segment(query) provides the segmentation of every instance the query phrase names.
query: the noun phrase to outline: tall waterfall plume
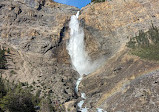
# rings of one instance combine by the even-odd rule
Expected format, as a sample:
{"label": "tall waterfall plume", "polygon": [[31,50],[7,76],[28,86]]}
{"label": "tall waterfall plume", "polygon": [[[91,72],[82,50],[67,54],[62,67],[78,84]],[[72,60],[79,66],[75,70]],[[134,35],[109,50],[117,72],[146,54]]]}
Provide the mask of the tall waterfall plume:
{"label": "tall waterfall plume", "polygon": [[88,55],[86,51],[85,52],[84,36],[84,32],[82,27],[80,27],[80,24],[78,20],[79,12],[76,13],[78,14],[71,16],[71,20],[69,24],[69,26],[71,31],[70,32],[70,39],[67,45],[67,49],[69,54],[70,55],[72,64],[74,68],[81,76],[85,74],[86,75],[96,70],[96,69],[98,65],[96,63],[92,63],[91,60]]}
{"label": "tall waterfall plume", "polygon": [[[79,10],[76,15],[72,15],[71,18],[69,25],[70,31],[70,37],[69,42],[68,42],[66,47],[70,56],[72,64],[74,68],[80,75],[76,83],[75,92],[78,93],[78,87],[80,83],[82,80],[84,74],[87,75],[92,72],[96,70],[101,64],[102,60],[97,60],[93,62],[92,62],[87,53],[85,50],[84,36],[84,32],[82,27],[80,27],[80,24],[78,20],[79,12]],[[86,98],[85,93],[81,93],[81,97],[85,100],[81,100],[77,105],[79,107],[79,111],[84,112],[88,112],[88,108],[82,108],[83,105]]]}

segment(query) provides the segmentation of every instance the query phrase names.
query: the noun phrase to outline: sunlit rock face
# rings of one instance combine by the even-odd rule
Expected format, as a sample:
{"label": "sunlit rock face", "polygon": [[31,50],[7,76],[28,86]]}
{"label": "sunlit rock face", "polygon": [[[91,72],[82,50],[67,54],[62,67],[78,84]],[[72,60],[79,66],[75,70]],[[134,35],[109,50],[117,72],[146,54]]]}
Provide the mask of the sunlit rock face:
{"label": "sunlit rock face", "polygon": [[89,53],[89,55],[93,57],[93,58],[97,58],[99,54],[107,54],[105,55],[109,57],[111,56],[116,52],[117,52],[121,45],[127,41],[128,41],[128,37],[135,36],[138,32],[140,30],[148,30],[152,23],[157,26],[159,26],[158,19],[159,19],[158,10],[158,1],[156,0],[124,0],[112,0],[108,2],[98,3],[96,3],[92,5],[89,5],[83,8],[82,8],[80,17],[79,17],[83,23],[85,33],[86,47],[86,48]]}
{"label": "sunlit rock face", "polygon": [[[99,55],[104,54],[106,57],[106,62],[104,66],[99,69],[95,72],[84,78],[83,79],[79,87],[79,91],[85,92],[87,96],[84,107],[92,108],[92,111],[94,111],[98,108],[101,108],[108,111],[137,111],[146,109],[141,107],[145,104],[149,112],[153,107],[149,101],[147,103],[144,99],[142,106],[129,101],[139,102],[136,96],[143,91],[141,86],[136,87],[133,82],[134,81],[139,84],[148,76],[142,75],[141,71],[142,72],[152,70],[153,68],[158,67],[158,63],[153,62],[149,62],[145,60],[140,60],[140,58],[131,56],[127,54],[127,49],[125,45],[129,38],[134,36],[138,34],[139,30],[147,31],[150,27],[152,23],[159,28],[159,11],[158,7],[159,1],[155,0],[113,0],[108,2],[98,3],[91,5],[85,6],[87,7],[82,8],[81,14],[79,17],[84,27],[86,47],[88,54],[92,59],[96,59]],[[152,82],[155,82],[154,76],[149,75],[145,83],[149,84],[152,89],[153,86]],[[147,97],[151,97],[152,98],[155,91],[151,91]],[[144,91],[149,91],[149,87],[146,87]],[[123,99],[127,99],[127,103],[121,101],[126,101]],[[157,78],[158,73],[154,74]],[[157,102],[155,101],[155,105],[157,106]],[[142,76],[143,78],[137,79]],[[158,109],[154,107],[154,110]],[[135,87],[133,89],[133,84]],[[130,96],[133,94],[135,96]],[[140,96],[140,100],[142,99]],[[133,106],[133,108],[129,108]]]}

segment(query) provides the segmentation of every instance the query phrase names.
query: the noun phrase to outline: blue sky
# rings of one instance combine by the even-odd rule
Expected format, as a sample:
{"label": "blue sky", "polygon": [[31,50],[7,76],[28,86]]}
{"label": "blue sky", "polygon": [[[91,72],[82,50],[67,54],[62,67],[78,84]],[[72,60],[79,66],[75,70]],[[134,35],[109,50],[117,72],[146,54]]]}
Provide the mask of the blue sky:
{"label": "blue sky", "polygon": [[55,0],[53,1],[57,2],[69,5],[77,7],[81,9],[81,8],[85,6],[91,2],[91,0]]}

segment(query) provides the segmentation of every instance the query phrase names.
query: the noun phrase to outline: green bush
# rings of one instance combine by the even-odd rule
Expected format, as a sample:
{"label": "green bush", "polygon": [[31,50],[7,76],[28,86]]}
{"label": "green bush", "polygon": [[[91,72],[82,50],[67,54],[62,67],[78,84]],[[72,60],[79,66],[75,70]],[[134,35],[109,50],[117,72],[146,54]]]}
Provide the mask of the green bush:
{"label": "green bush", "polygon": [[32,101],[31,95],[29,93],[19,94],[21,93],[17,94],[13,93],[8,93],[6,96],[5,95],[1,101],[1,103],[2,109],[7,110],[9,110],[11,112],[35,112],[34,105]]}
{"label": "green bush", "polygon": [[32,95],[29,91],[30,90],[24,89],[22,88],[23,84],[21,83],[20,83],[16,85],[11,84],[8,82],[1,79],[3,78],[0,78],[0,110],[1,110],[0,112],[8,111],[11,112],[35,112],[35,108],[34,107],[40,104],[41,99],[39,97],[35,96]]}
{"label": "green bush", "polygon": [[4,85],[3,81],[0,76],[0,99],[7,94],[7,92]]}
{"label": "green bush", "polygon": [[152,24],[151,28],[146,32],[142,31],[139,31],[139,35],[135,37],[131,38],[130,37],[130,41],[127,43],[127,47],[131,48],[131,53],[145,59],[154,60],[159,60],[159,29]]}
{"label": "green bush", "polygon": [[6,61],[7,63],[5,55],[5,50],[0,48],[0,69],[5,69],[6,67]]}

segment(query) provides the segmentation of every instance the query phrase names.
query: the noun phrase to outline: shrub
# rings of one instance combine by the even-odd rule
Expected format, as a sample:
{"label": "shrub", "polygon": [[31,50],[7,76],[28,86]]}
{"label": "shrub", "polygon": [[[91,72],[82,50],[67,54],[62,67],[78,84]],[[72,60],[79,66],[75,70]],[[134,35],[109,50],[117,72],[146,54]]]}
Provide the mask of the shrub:
{"label": "shrub", "polygon": [[5,50],[0,48],[0,69],[5,69],[6,67],[6,61],[7,63],[5,55]]}
{"label": "shrub", "polygon": [[146,32],[142,31],[139,31],[139,35],[135,37],[129,39],[131,40],[127,43],[127,47],[131,48],[131,53],[140,57],[143,58],[151,60],[159,60],[159,53],[158,55],[159,49],[159,29],[152,24],[151,28]]}
{"label": "shrub", "polygon": [[21,83],[20,83],[16,85],[11,84],[8,82],[1,79],[3,78],[0,78],[0,107],[1,111],[0,112],[6,111],[13,112],[35,112],[35,108],[34,107],[40,104],[41,99],[39,97],[35,96],[32,95],[26,87],[26,89],[22,88],[23,84]]}
{"label": "shrub", "polygon": [[29,93],[19,94],[21,93],[17,94],[13,93],[8,93],[3,99],[1,102],[3,104],[3,108],[10,111],[11,112],[35,112],[34,105],[33,106],[31,95]]}
{"label": "shrub", "polygon": [[7,92],[4,85],[3,81],[0,76],[0,99],[7,94]]}

